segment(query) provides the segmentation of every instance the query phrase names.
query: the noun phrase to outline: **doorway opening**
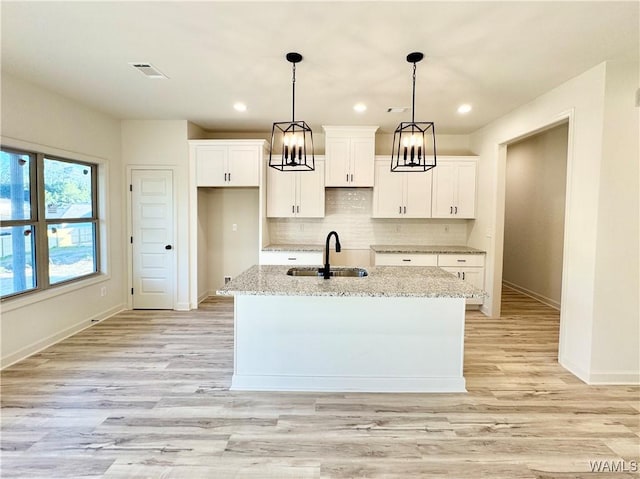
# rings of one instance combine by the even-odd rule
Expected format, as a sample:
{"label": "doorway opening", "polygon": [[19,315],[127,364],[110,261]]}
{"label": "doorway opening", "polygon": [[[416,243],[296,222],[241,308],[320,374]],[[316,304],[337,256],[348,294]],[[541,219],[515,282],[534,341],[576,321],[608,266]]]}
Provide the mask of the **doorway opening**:
{"label": "doorway opening", "polygon": [[569,123],[565,122],[535,133],[508,144],[506,154],[505,185],[504,236],[502,282],[504,288],[517,291],[559,311],[561,306],[566,193]]}

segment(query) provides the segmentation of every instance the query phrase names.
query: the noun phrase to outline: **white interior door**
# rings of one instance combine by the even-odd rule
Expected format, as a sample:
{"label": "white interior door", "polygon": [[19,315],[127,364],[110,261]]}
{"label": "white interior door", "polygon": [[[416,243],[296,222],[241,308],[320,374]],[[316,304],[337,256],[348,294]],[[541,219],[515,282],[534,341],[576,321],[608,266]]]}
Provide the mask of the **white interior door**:
{"label": "white interior door", "polygon": [[132,170],[131,193],[132,221],[133,305],[133,309],[173,309],[174,305],[175,271],[174,260],[173,175],[171,170]]}

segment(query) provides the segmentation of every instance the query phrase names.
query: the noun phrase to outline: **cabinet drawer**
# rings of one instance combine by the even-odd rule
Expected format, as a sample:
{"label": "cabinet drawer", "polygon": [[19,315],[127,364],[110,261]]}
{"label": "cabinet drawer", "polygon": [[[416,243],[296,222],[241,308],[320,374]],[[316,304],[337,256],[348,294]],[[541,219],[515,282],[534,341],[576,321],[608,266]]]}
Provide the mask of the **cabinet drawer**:
{"label": "cabinet drawer", "polygon": [[484,267],[484,254],[438,254],[438,266],[443,267]]}
{"label": "cabinet drawer", "polygon": [[437,266],[437,260],[438,256],[434,254],[413,254],[391,253],[376,253],[375,258],[375,266]]}
{"label": "cabinet drawer", "polygon": [[260,264],[265,265],[323,265],[323,252],[295,251],[262,251],[260,254]]}

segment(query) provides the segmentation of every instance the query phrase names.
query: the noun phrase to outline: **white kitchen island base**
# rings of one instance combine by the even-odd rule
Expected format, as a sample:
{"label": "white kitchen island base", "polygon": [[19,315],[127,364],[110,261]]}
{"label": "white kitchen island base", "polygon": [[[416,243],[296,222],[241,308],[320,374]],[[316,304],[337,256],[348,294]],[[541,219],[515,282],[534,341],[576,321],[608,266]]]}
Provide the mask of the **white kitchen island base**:
{"label": "white kitchen island base", "polygon": [[417,392],[466,392],[463,371],[465,299],[460,297],[392,297],[259,295],[235,293],[235,310],[234,371],[231,390],[308,391]]}

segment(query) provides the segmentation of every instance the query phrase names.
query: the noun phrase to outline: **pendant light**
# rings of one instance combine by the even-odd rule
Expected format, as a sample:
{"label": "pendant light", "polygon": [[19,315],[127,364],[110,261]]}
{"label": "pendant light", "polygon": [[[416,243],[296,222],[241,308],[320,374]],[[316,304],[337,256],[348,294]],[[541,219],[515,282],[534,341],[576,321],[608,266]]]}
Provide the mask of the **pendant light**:
{"label": "pendant light", "polygon": [[434,122],[415,122],[415,95],[416,73],[416,64],[425,57],[421,52],[414,52],[407,55],[406,61],[413,64],[413,82],[412,115],[411,122],[401,122],[395,130],[392,151],[391,172],[412,172],[417,171],[422,172],[430,170],[436,166],[436,152]]}
{"label": "pendant light", "polygon": [[312,130],[304,121],[295,121],[295,100],[296,64],[302,60],[302,54],[291,52],[286,54],[286,58],[292,65],[292,120],[288,122],[273,122],[269,166],[281,171],[313,171],[315,166]]}

